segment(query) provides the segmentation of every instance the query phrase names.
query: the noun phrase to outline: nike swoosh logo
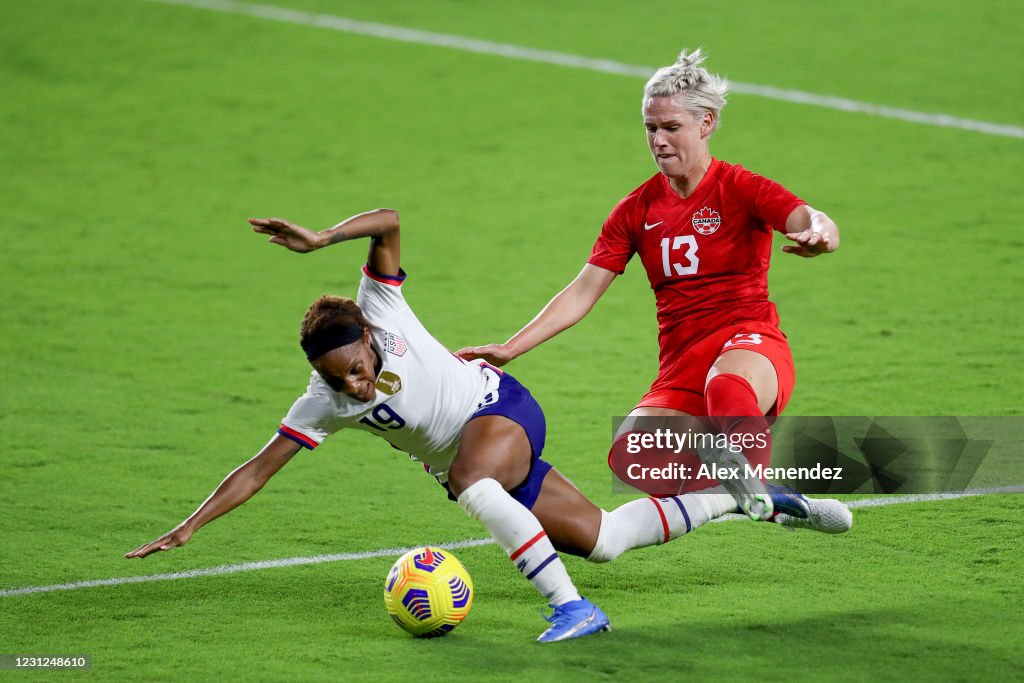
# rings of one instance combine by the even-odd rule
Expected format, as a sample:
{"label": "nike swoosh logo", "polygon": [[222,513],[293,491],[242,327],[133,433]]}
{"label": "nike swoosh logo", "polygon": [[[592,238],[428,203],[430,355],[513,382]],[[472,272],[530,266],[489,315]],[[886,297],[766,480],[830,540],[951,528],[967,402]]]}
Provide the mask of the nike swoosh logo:
{"label": "nike swoosh logo", "polygon": [[652,224],[647,224],[645,221],[644,225],[644,230],[649,230],[663,223],[663,221],[659,221],[659,222]]}

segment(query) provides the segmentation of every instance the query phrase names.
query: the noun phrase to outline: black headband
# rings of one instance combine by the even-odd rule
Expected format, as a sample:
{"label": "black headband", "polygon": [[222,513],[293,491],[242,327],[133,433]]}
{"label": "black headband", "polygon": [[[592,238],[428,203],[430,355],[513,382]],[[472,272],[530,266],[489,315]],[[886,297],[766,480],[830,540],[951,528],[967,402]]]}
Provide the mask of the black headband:
{"label": "black headband", "polygon": [[311,361],[336,348],[348,345],[361,339],[364,333],[364,328],[356,322],[346,325],[329,327],[318,331],[301,340],[300,344],[305,352],[307,359]]}

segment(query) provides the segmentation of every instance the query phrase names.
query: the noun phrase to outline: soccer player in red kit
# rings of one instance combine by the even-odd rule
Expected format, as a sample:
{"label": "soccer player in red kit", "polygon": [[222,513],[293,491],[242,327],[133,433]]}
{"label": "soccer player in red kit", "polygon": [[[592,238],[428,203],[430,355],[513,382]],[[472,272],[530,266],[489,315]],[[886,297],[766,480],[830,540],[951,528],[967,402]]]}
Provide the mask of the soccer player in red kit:
{"label": "soccer player in red kit", "polygon": [[[766,433],[766,416],[782,413],[795,383],[794,364],[773,303],[768,299],[767,278],[773,230],[793,242],[782,250],[808,258],[831,252],[840,246],[836,223],[774,181],[710,156],[709,140],[717,127],[730,83],[702,68],[703,54],[683,52],[675,64],[658,70],[646,84],[642,107],[647,142],[659,172],[619,202],[606,221],[583,271],[531,321],[505,343],[463,349],[458,353],[467,359],[482,358],[496,365],[503,365],[583,319],[635,253],[640,257],[656,297],[659,327],[660,364],[658,376],[629,417],[708,416],[717,429],[726,434]],[[850,528],[849,511],[836,501],[811,503],[811,518],[799,519],[781,513],[776,520],[792,526],[839,525],[832,532]],[[770,445],[743,451],[751,465],[770,465]]]}

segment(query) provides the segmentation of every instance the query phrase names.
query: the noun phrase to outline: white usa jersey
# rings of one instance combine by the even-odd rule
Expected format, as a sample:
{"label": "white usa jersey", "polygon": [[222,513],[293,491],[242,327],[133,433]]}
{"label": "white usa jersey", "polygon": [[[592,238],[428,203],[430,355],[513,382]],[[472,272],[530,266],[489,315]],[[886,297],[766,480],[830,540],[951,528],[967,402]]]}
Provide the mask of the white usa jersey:
{"label": "white usa jersey", "polygon": [[371,324],[371,341],[381,361],[374,400],[365,403],[333,390],[316,371],[312,372],[307,391],[293,404],[278,432],[312,450],[328,436],[343,428],[359,429],[384,438],[395,447],[426,464],[431,474],[438,475],[445,473],[456,455],[462,430],[477,410],[496,401],[501,372],[482,362],[467,363],[454,355],[429,334],[406,303],[401,286],[406,276],[381,276],[364,267],[356,301]]}

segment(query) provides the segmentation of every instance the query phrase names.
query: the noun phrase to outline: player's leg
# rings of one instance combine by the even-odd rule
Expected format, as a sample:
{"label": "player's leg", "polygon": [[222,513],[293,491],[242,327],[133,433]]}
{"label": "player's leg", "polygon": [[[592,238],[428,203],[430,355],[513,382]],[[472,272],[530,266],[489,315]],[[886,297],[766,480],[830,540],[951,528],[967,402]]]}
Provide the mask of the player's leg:
{"label": "player's leg", "polygon": [[458,453],[448,472],[448,485],[459,504],[467,513],[484,525],[520,571],[553,606],[579,599],[578,593],[540,523],[532,512],[508,493],[526,479],[530,472],[532,456],[530,443],[522,426],[503,415],[488,415],[471,420],[464,429]]}
{"label": "player's leg", "polygon": [[448,473],[448,486],[462,508],[485,526],[519,571],[548,601],[555,611],[549,620],[554,624],[538,638],[543,642],[562,640],[607,630],[608,619],[600,609],[580,596],[545,530],[531,510],[508,492],[529,483],[534,461],[532,444],[523,426],[504,415],[489,414],[471,419],[463,430],[458,453]]}
{"label": "player's leg", "polygon": [[[627,550],[665,543],[686,534],[713,519],[737,510],[737,501],[724,487],[719,486],[681,495],[633,500],[609,512],[598,508],[563,475],[553,468],[546,475],[532,509],[558,550],[599,562],[613,560]],[[669,408],[643,406],[634,409],[622,424],[617,435],[620,439],[632,430],[650,430],[662,428],[685,429],[688,425],[695,429],[701,426],[687,413]]]}
{"label": "player's leg", "polygon": [[[717,378],[731,378],[743,381],[746,385],[745,390],[731,402],[726,402],[725,406],[741,405],[749,411],[764,415],[769,414],[776,405],[779,394],[779,374],[770,358],[755,351],[737,348],[725,351],[717,357],[707,375],[705,386],[705,407],[708,402],[708,386]],[[725,391],[719,400],[727,399],[732,392]]]}
{"label": "player's leg", "polygon": [[[708,373],[705,395],[707,413],[721,432],[744,438],[755,446],[744,449],[744,454],[752,465],[770,466],[771,440],[768,422],[764,415],[781,413],[792,390],[794,379],[791,354],[784,338],[769,331],[765,334],[753,333],[737,334],[728,342]],[[768,489],[776,506],[772,520],[789,527],[809,529],[833,534],[846,532],[852,525],[852,514],[842,502],[831,499],[808,499],[791,489],[768,484]]]}
{"label": "player's leg", "polygon": [[469,420],[461,435],[459,450],[448,472],[448,485],[453,495],[457,498],[475,483],[486,478],[494,479],[507,491],[519,485],[529,474],[531,466],[531,447],[523,427],[509,418],[498,415],[487,415]]}
{"label": "player's leg", "polygon": [[659,499],[649,498],[631,501],[608,512],[597,507],[556,469],[552,468],[545,477],[538,497],[532,509],[558,550],[599,562],[611,561],[628,550],[664,543],[688,533],[712,519],[736,510],[736,501],[721,487],[704,491]]}
{"label": "player's leg", "polygon": [[[710,520],[736,510],[736,503],[723,487],[711,488],[702,493],[661,499],[648,498],[629,502],[609,512],[599,509],[557,470],[552,470],[545,479],[534,510],[559,550],[600,562],[606,562],[629,550],[665,543],[679,537]],[[616,430],[615,440],[622,439],[631,431],[664,428],[680,430],[684,428],[691,416],[679,410],[643,405],[633,410]]]}
{"label": "player's leg", "polygon": [[704,408],[715,427],[724,434],[749,435],[744,441],[756,445],[743,450],[751,465],[766,467],[770,464],[771,452],[768,423],[764,416],[781,414],[795,383],[792,356],[785,336],[774,326],[751,323],[725,332],[730,335],[717,352],[704,381]]}
{"label": "player's leg", "polygon": [[[771,436],[766,414],[779,414],[795,380],[790,352],[784,336],[775,328],[751,323],[749,328],[733,328],[725,333],[730,336],[722,344],[706,375],[704,389],[704,412],[715,429],[728,437],[730,444],[742,444],[742,454],[738,462],[743,464],[744,483],[750,489],[758,488],[764,477],[751,475],[745,464],[755,469],[769,467],[771,458]],[[794,497],[791,502],[796,506],[783,509],[797,515],[804,515],[808,512],[801,498]],[[770,519],[775,510],[773,505],[759,510],[761,519]],[[732,453],[723,453],[723,462],[728,463]],[[774,494],[785,494],[783,490],[774,490]]]}
{"label": "player's leg", "polygon": [[659,406],[640,405],[632,410],[619,426],[615,433],[616,440],[627,432],[639,429],[648,430],[661,427],[677,429],[687,420],[692,418],[692,413],[674,408]]}
{"label": "player's leg", "polygon": [[[702,501],[708,515],[712,518],[737,510],[722,508],[729,501],[720,497],[723,492],[730,495],[739,511],[755,519],[769,520],[774,510],[773,498],[760,479],[746,476],[746,460],[742,453],[718,446],[713,438],[695,448],[700,463],[709,467],[724,468],[738,472],[740,476],[716,480],[704,478],[680,482],[680,493],[704,491],[709,497]],[[641,404],[630,413],[618,429],[612,447],[610,459],[621,457],[623,449],[627,451],[630,432],[650,432],[666,430],[679,434],[699,435],[708,434],[709,428],[704,419],[692,416],[699,410],[703,410],[703,395],[692,390],[658,389],[648,393]],[[686,515],[674,512],[671,506],[658,512],[668,511],[665,515],[667,523],[667,541],[680,535],[678,524],[686,522]]]}
{"label": "player's leg", "polygon": [[735,349],[726,351],[718,357],[708,373],[704,393],[706,413],[715,427],[724,434],[741,438],[746,445],[743,451],[751,466],[769,467],[771,458],[770,431],[765,415],[776,405],[779,386],[778,377],[774,366],[768,357],[750,350]]}
{"label": "player's leg", "polygon": [[556,469],[552,468],[545,476],[538,496],[531,510],[540,522],[554,546],[559,551],[586,558],[591,553],[597,542],[601,528],[603,511],[592,503],[579,489]]}

